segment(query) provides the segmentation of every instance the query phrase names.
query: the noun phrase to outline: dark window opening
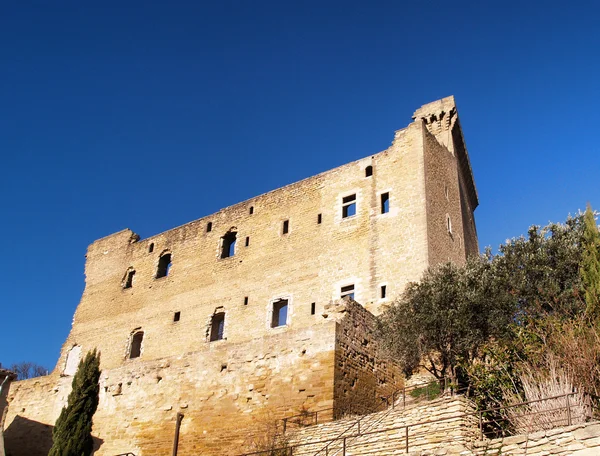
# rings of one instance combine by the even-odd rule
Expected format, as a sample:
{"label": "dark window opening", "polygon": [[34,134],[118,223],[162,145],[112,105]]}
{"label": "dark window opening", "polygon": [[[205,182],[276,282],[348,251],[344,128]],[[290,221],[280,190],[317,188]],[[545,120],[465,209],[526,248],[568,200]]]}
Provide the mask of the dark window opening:
{"label": "dark window opening", "polygon": [[211,232],[212,230],[212,222],[209,222],[207,223],[206,232]]}
{"label": "dark window opening", "polygon": [[354,300],[354,284],[342,287],[341,288],[341,298],[345,298],[348,297],[353,300]]}
{"label": "dark window opening", "polygon": [[315,315],[316,309],[316,303],[312,302],[314,303],[311,303],[311,315]]}
{"label": "dark window opening", "polygon": [[132,288],[133,284],[133,280],[136,272],[135,270],[129,270],[127,273],[125,281],[124,286],[125,289],[130,288]]}
{"label": "dark window opening", "polygon": [[226,233],[222,238],[222,245],[221,258],[226,258],[234,256],[235,252],[235,246],[237,238],[237,233],[232,231]]}
{"label": "dark window opening", "polygon": [[224,330],[225,313],[221,312],[216,314],[212,316],[211,326],[210,341],[223,340]]}
{"label": "dark window opening", "polygon": [[386,192],[386,193],[381,194],[381,213],[384,214],[389,212],[389,193]]}
{"label": "dark window opening", "polygon": [[386,287],[387,289],[386,285],[382,285],[381,288],[381,297],[382,299],[386,298],[386,290],[387,292]]}
{"label": "dark window opening", "polygon": [[173,317],[173,321],[176,322],[180,321],[181,313],[182,312],[179,311],[175,312]]}
{"label": "dark window opening", "polygon": [[254,207],[252,206],[251,205],[249,209],[249,213],[251,216],[254,212]]}
{"label": "dark window opening", "polygon": [[289,220],[285,220],[283,223],[282,230],[282,234],[288,234],[289,232]]}
{"label": "dark window opening", "polygon": [[318,224],[321,224],[322,222],[322,214],[318,214],[317,221]]}
{"label": "dark window opening", "polygon": [[246,297],[244,297],[244,305],[248,305],[249,301],[249,299],[246,295]]}
{"label": "dark window opening", "polygon": [[132,335],[130,350],[129,358],[131,359],[135,358],[140,357],[141,353],[142,343],[144,335],[143,331],[138,331]]}
{"label": "dark window opening", "polygon": [[365,169],[365,177],[369,177],[372,176],[373,172],[373,167],[369,165]]}
{"label": "dark window opening", "polygon": [[162,255],[159,260],[156,276],[156,278],[160,278],[168,276],[171,266],[171,255],[172,254],[168,253]]}
{"label": "dark window opening", "polygon": [[151,243],[148,248],[148,252],[151,253],[153,252],[154,248],[154,243]]}
{"label": "dark window opening", "polygon": [[250,238],[248,237],[246,237],[245,242],[245,246],[248,247],[250,242]]}
{"label": "dark window opening", "polygon": [[343,198],[342,203],[342,218],[345,218],[353,216],[356,214],[356,193]]}
{"label": "dark window opening", "polygon": [[271,327],[276,327],[283,326],[287,324],[288,300],[281,299],[273,303],[272,320]]}

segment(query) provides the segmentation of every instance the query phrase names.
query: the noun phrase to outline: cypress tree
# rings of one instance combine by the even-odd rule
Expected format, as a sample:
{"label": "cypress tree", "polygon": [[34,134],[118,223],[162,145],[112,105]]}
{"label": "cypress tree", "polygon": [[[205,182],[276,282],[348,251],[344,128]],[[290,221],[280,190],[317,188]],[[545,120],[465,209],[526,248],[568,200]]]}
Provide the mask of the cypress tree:
{"label": "cypress tree", "polygon": [[48,456],[90,456],[93,451],[93,439],[91,434],[92,426],[92,418],[96,410],[98,403],[100,368],[100,354],[95,350],[88,352],[84,359],[80,362],[72,383],[72,390],[68,398],[68,404],[62,410],[53,430],[53,444]]}
{"label": "cypress tree", "polygon": [[584,217],[583,246],[583,253],[580,273],[584,289],[586,306],[586,313],[593,318],[600,318],[600,235],[591,206],[588,204]]}

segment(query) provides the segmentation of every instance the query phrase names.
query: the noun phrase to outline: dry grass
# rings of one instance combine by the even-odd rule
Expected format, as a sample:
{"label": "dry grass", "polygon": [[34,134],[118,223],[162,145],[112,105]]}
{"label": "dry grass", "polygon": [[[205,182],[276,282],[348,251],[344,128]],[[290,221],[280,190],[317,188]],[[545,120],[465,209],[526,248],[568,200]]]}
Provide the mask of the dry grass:
{"label": "dry grass", "polygon": [[581,392],[575,392],[573,378],[565,369],[557,367],[557,360],[552,356],[548,360],[548,369],[544,371],[531,368],[525,368],[521,378],[523,389],[523,396],[511,390],[504,391],[504,396],[509,404],[537,401],[526,405],[510,406],[503,410],[503,414],[510,423],[514,433],[527,433],[574,424],[584,423],[593,411],[588,397]]}

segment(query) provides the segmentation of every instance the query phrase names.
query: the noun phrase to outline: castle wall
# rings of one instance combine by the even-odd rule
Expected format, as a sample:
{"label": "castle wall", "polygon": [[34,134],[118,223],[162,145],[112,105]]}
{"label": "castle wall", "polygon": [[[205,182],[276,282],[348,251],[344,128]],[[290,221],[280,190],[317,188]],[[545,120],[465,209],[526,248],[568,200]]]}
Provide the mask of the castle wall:
{"label": "castle wall", "polygon": [[[93,436],[99,448],[95,455],[114,455],[130,451],[137,455],[171,454],[177,412],[184,414],[180,433],[179,456],[202,454],[213,455],[232,454],[251,440],[256,418],[262,416],[272,421],[298,413],[302,408],[313,410],[333,407],[333,367],[336,323],[332,321],[311,328],[305,328],[237,344],[216,343],[194,353],[148,361],[137,359],[117,368],[104,370],[101,375],[99,408],[94,416]],[[12,409],[7,422],[6,441],[9,454],[34,456],[47,454],[51,441],[51,429],[71,389],[71,378],[52,375],[17,383],[11,393],[11,404],[19,404],[20,409]]]}
{"label": "castle wall", "polygon": [[351,316],[341,319],[338,323],[336,331],[335,368],[335,407],[334,414],[336,418],[373,412],[387,408],[392,399],[392,394],[399,391],[403,385],[403,374],[397,365],[387,359],[381,351],[375,332],[375,317],[358,303],[350,302],[344,304]]}
{"label": "castle wall", "polygon": [[[226,454],[225,449],[242,445],[259,416],[284,417],[305,409],[334,408],[338,414],[358,399],[362,387],[376,397],[391,393],[398,379],[395,368],[379,359],[377,346],[368,329],[377,313],[401,293],[408,282],[419,280],[426,267],[446,260],[464,261],[466,254],[461,213],[477,205],[471,175],[464,175],[466,151],[460,141],[448,140],[457,123],[448,115],[443,122],[428,123],[416,115],[417,120],[395,134],[392,145],[384,151],[221,210],[216,213],[146,239],[127,229],[91,243],[86,254],[86,285],[69,334],[52,375],[14,385],[6,438],[15,456],[25,454],[36,455],[35,450],[19,451],[35,441],[26,436],[47,434],[65,403],[80,357],[93,348],[100,350],[102,375],[100,405],[94,419],[94,434],[102,456],[132,451],[136,454],[165,454],[171,448],[177,413],[184,413],[179,454]],[[457,112],[450,97],[417,110],[426,117],[441,110]],[[360,306],[330,306],[349,288]],[[444,216],[449,213],[457,236],[448,236]],[[283,321],[276,321],[277,309],[285,301]],[[389,195],[389,210],[382,210],[382,194]],[[235,249],[224,248],[234,232],[236,237]],[[338,312],[336,319],[323,315]],[[162,261],[169,255],[169,267]]]}

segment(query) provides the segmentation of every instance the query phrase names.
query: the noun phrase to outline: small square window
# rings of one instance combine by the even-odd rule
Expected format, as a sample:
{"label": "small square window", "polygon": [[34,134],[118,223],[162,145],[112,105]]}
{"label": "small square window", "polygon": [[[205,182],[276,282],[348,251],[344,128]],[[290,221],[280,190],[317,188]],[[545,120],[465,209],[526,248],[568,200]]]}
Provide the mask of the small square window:
{"label": "small square window", "polygon": [[387,192],[381,194],[381,213],[384,214],[389,212],[389,193]]}
{"label": "small square window", "polygon": [[288,300],[281,299],[273,303],[271,327],[285,326],[287,324],[288,304]]}
{"label": "small square window", "polygon": [[347,218],[356,215],[356,194],[355,194],[344,197],[342,200],[342,218]]}
{"label": "small square window", "polygon": [[181,313],[182,312],[179,311],[175,312],[173,318],[173,322],[178,322],[180,321]]}
{"label": "small square window", "polygon": [[341,292],[340,294],[341,298],[349,297],[350,299],[354,300],[354,284],[342,287],[341,288]]}

